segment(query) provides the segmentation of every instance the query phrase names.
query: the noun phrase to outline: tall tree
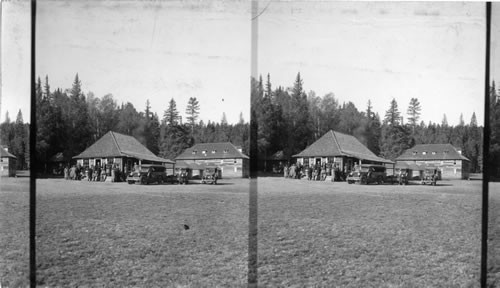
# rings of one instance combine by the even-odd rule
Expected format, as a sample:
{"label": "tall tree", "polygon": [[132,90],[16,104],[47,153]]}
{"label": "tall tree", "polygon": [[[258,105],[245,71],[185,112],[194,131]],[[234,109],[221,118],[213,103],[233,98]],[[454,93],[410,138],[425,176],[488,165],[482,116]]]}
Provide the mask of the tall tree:
{"label": "tall tree", "polygon": [[200,112],[199,113],[200,108],[199,103],[196,97],[190,97],[186,109],[186,114],[188,115],[187,120],[191,127],[191,130],[193,134],[194,132],[194,128]]}
{"label": "tall tree", "polygon": [[392,126],[396,126],[400,125],[400,121],[401,117],[396,100],[393,97],[393,100],[391,101],[389,110],[387,110],[384,119],[384,124],[386,124]]}
{"label": "tall tree", "polygon": [[12,145],[12,150],[13,154],[17,157],[17,169],[21,170],[22,169],[26,168],[24,164],[25,164],[25,154],[27,146],[26,139],[24,123],[22,113],[20,108],[16,118],[15,126],[15,130],[14,137]]}
{"label": "tall tree", "polygon": [[448,123],[447,119],[446,114],[443,114],[442,125],[442,127],[448,127]]}
{"label": "tall tree", "polygon": [[179,113],[176,107],[176,103],[174,99],[172,98],[169,103],[167,110],[165,110],[164,115],[163,121],[168,125],[172,126],[173,125],[177,125],[178,123],[179,117]]}
{"label": "tall tree", "polygon": [[477,120],[475,112],[473,112],[471,119],[470,126],[473,127],[477,127]]}
{"label": "tall tree", "polygon": [[415,129],[418,124],[419,120],[420,120],[421,110],[422,109],[420,103],[417,98],[411,98],[409,106],[407,110],[408,117],[408,121],[410,125],[412,128],[412,134],[416,133],[415,132]]}

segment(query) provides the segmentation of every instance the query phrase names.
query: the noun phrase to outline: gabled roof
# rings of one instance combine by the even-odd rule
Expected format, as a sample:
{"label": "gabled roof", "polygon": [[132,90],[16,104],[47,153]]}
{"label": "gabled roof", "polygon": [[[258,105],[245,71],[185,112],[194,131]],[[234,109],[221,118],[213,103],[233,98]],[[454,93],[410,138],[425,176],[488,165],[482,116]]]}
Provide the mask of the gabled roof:
{"label": "gabled roof", "polygon": [[300,153],[292,156],[295,157],[334,157],[343,156],[354,157],[363,160],[386,163],[394,163],[391,161],[377,156],[365,146],[356,138],[353,136],[330,130],[323,136]]}
{"label": "gabled roof", "polygon": [[403,154],[396,158],[397,161],[404,160],[410,160],[414,161],[419,160],[462,160],[471,161],[460,153],[459,153],[457,148],[450,144],[418,144],[411,148],[404,151]]}
{"label": "gabled roof", "polygon": [[[224,142],[222,143],[198,143],[191,147],[184,150],[184,152],[174,159],[178,160],[188,160],[211,159],[228,159],[239,158],[248,159],[249,157],[244,154],[237,149],[232,143],[228,142]],[[207,153],[203,153],[204,150]]]}
{"label": "gabled roof", "polygon": [[0,145],[0,156],[3,158],[12,158],[17,159],[17,157],[10,153],[6,150],[5,150],[3,146]]}
{"label": "gabled roof", "polygon": [[78,155],[72,158],[82,159],[80,158],[96,158],[119,157],[131,157],[143,160],[173,164],[174,161],[167,159],[158,157],[155,155],[143,145],[134,137],[111,131],[109,131],[92,145]]}

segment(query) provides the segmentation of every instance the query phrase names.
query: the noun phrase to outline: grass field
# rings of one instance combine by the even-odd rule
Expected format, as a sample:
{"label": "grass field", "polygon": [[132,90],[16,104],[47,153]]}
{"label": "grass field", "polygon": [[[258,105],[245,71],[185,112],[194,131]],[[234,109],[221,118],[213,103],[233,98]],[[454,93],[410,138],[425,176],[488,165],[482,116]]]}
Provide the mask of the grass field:
{"label": "grass field", "polygon": [[[53,287],[122,287],[126,286],[145,287],[212,287],[216,286],[241,287],[246,285],[247,277],[248,225],[248,179],[220,180],[221,185],[129,185],[125,183],[105,183],[70,181],[55,179],[37,180],[37,281],[39,285]],[[184,223],[191,229],[184,230]]]}
{"label": "grass field", "polygon": [[278,178],[259,178],[259,287],[471,287],[479,287],[481,223],[481,181],[443,181],[441,186],[351,185],[346,183],[316,182]]}
{"label": "grass field", "polygon": [[[344,183],[316,182],[278,178],[264,177],[258,179],[259,195],[259,260],[259,287],[479,287],[481,212],[481,181],[443,181],[441,186],[351,185]],[[246,287],[248,244],[248,179],[224,179],[220,185],[130,185],[123,183],[103,183],[68,181],[60,179],[37,180],[37,249],[38,285],[45,287],[131,287]],[[28,179],[2,179],[1,194],[0,271],[2,287],[26,286],[28,282]],[[490,259],[490,283],[497,283],[500,268]],[[184,229],[184,224],[190,225],[189,231]]]}
{"label": "grass field", "polygon": [[0,184],[0,287],[27,287],[29,284],[29,178],[17,178],[1,177]]}
{"label": "grass field", "polygon": [[489,183],[489,206],[488,251],[488,287],[500,287],[500,183],[496,182],[497,183]]}

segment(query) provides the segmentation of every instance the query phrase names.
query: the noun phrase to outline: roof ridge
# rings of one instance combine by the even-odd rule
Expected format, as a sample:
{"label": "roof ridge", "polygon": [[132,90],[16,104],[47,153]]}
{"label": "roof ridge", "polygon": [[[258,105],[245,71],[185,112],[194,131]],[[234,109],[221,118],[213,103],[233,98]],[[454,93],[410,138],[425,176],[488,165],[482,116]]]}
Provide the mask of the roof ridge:
{"label": "roof ridge", "polygon": [[113,140],[118,150],[118,151],[121,155],[123,154],[121,149],[119,145],[117,140],[116,139],[114,133],[116,132],[112,131],[109,131],[109,133],[110,133]]}
{"label": "roof ridge", "polygon": [[337,131],[330,130],[331,134],[332,133],[334,140],[335,144],[337,145],[338,149],[341,153],[345,153],[344,152],[341,148],[339,142],[338,144],[338,140],[335,134],[336,132]]}

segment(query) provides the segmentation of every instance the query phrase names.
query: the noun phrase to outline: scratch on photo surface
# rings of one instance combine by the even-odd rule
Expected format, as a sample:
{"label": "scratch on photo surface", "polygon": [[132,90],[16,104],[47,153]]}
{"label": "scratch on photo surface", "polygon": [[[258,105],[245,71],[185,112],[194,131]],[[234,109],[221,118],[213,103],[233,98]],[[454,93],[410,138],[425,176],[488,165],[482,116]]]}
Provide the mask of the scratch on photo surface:
{"label": "scratch on photo surface", "polygon": [[271,0],[269,1],[268,2],[265,8],[258,14],[251,19],[252,21],[254,20],[264,13],[269,6],[271,2]]}

